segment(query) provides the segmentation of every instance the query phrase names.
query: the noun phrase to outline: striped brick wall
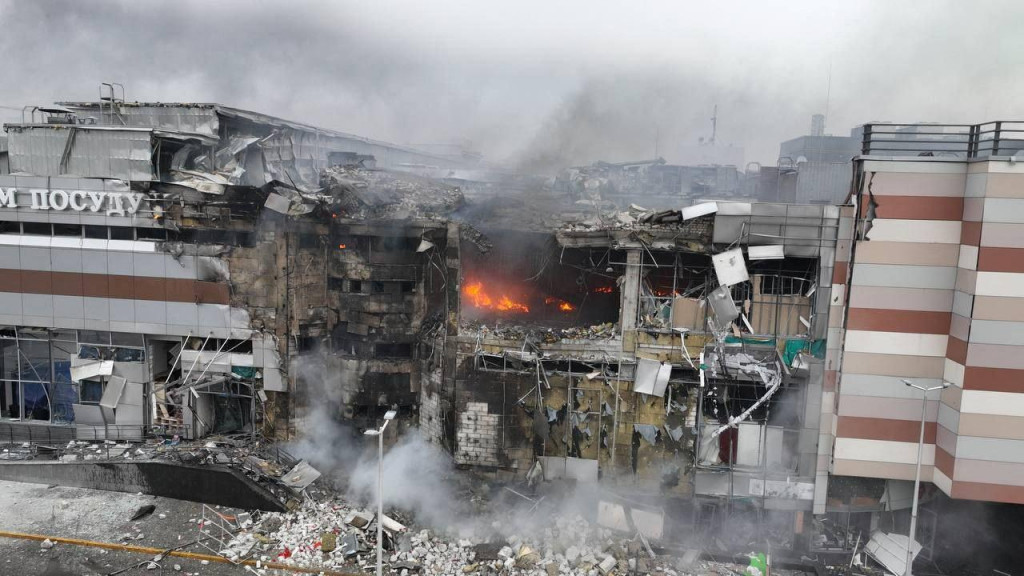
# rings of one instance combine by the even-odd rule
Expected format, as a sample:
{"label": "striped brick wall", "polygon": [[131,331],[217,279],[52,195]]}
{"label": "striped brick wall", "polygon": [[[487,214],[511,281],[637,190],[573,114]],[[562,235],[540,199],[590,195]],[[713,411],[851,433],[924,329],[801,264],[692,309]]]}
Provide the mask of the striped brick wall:
{"label": "striped brick wall", "polygon": [[863,159],[862,216],[866,211],[868,183],[879,207],[868,241],[854,241],[838,396],[833,465],[834,474],[903,479],[913,479],[920,414],[920,393],[901,384],[901,377],[929,387],[948,382],[951,386],[928,397],[923,477],[954,498],[1024,503],[1024,170],[1001,160],[971,162],[925,161],[888,161]]}
{"label": "striped brick wall", "polygon": [[855,209],[851,206],[844,206],[840,210],[835,257],[829,300],[829,320],[827,336],[818,442],[814,506],[813,510],[814,514],[826,514],[828,477],[831,470],[831,462],[836,436],[838,417],[836,400],[839,381],[843,350],[844,325],[846,313],[846,295],[849,282],[850,265],[853,243],[852,239],[855,220]]}
{"label": "striped brick wall", "polygon": [[174,256],[157,250],[155,242],[82,239],[78,238],[0,234],[0,324],[69,329],[83,329],[167,335],[212,334],[217,338],[244,338],[250,335],[249,315],[245,310],[230,307],[227,284],[213,279],[224,268],[211,257]]}
{"label": "striped brick wall", "polygon": [[[847,307],[833,457],[833,474],[913,480],[916,465],[921,412],[921,392],[903,385],[902,378],[927,387],[938,386],[943,382],[955,286],[957,282],[966,164],[937,162],[923,163],[864,161],[860,217],[867,215],[870,189],[878,206],[867,239],[857,239],[857,230],[853,231],[852,263],[846,303]],[[922,477],[929,481],[935,460],[939,393],[934,391],[927,401]]]}
{"label": "striped brick wall", "polygon": [[1024,503],[1024,169],[1004,161],[971,163],[968,170],[964,202],[964,223],[949,343],[944,376],[952,385],[947,391],[941,419],[943,434],[937,450],[937,472],[935,482],[952,497]]}

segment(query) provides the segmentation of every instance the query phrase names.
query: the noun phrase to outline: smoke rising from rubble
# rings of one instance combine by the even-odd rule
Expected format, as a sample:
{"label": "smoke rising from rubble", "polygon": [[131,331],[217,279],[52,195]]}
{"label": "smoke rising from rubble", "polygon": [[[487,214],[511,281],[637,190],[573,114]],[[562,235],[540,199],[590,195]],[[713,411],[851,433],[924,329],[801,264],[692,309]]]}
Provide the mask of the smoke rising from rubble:
{"label": "smoke rising from rubble", "polygon": [[[1016,99],[1022,79],[1012,74],[1021,40],[1014,27],[1024,14],[1024,4],[1013,1],[969,3],[948,0],[924,3],[885,2],[827,3],[802,0],[781,6],[765,3],[645,4],[641,10],[610,3],[347,3],[302,1],[254,6],[240,2],[0,2],[0,19],[6,24],[0,47],[5,57],[5,81],[0,90],[0,105],[16,108],[61,99],[96,99],[99,81],[124,82],[129,100],[219,102],[407,145],[470,141],[491,160],[519,160],[528,166],[652,155],[659,126],[659,153],[671,161],[671,146],[709,136],[713,105],[719,104],[719,142],[745,146],[747,161],[774,162],[779,141],[807,133],[810,114],[825,111],[830,67],[832,79],[827,131],[838,134],[869,120],[971,122],[1020,115]],[[4,121],[19,121],[18,110],[0,109]],[[987,42],[965,42],[963,38],[987,38]]]}
{"label": "smoke rising from rubble", "polygon": [[[316,355],[293,362],[298,377],[308,388],[310,411],[302,418],[298,438],[288,448],[296,457],[306,459],[315,467],[333,480],[344,485],[348,496],[374,509],[377,498],[378,458],[377,439],[363,435],[360,431],[341,423],[334,412],[342,399],[343,383],[339,374],[326,371],[324,358]],[[455,471],[450,457],[428,441],[416,430],[410,430],[399,437],[397,443],[385,449],[383,465],[385,507],[394,506],[411,513],[422,523],[447,527],[456,525],[456,520],[467,513],[462,502],[457,499],[448,480]],[[389,424],[388,436],[398,424],[397,420]]]}
{"label": "smoke rising from rubble", "polygon": [[[416,428],[402,432],[394,445],[385,447],[383,466],[385,510],[392,506],[413,514],[418,524],[449,531],[464,537],[507,537],[543,529],[557,518],[569,519],[579,516],[593,521],[601,495],[598,486],[579,485],[550,496],[539,506],[509,491],[477,482],[457,471],[450,456],[424,438]],[[287,448],[297,458],[305,459],[320,471],[352,500],[374,511],[377,495],[378,462],[377,441],[340,422],[334,415],[344,386],[340,376],[327,370],[323,356],[315,354],[294,362],[293,368],[314,401],[309,403],[310,409],[302,418],[297,437]],[[495,502],[489,510],[476,509],[471,502],[470,489],[475,497]],[[389,424],[389,436],[398,424],[397,420]]]}

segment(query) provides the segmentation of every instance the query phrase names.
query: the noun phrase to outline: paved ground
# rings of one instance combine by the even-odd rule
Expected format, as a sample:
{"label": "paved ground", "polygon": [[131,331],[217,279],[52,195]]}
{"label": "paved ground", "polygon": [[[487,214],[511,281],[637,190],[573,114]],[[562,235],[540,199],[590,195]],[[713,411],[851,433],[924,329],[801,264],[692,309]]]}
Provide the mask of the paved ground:
{"label": "paved ground", "polygon": [[[202,505],[197,503],[149,496],[55,486],[0,481],[0,530],[109,542],[116,542],[165,549],[187,543],[199,537],[197,525],[188,521],[200,517]],[[49,550],[42,549],[39,542],[0,537],[0,576],[72,576],[108,574],[152,558],[142,554],[120,551],[107,551],[96,548],[57,544]],[[196,574],[215,576],[253,573],[240,566],[212,563],[205,565],[196,560],[168,557],[160,563],[160,568],[148,571],[145,566],[125,571],[121,574]],[[138,507],[151,503],[157,507],[152,515],[133,523],[129,519]],[[192,552],[212,554],[200,545],[193,545],[185,549]],[[176,563],[181,567],[180,571],[173,570]],[[129,540],[122,539],[126,535],[132,535]],[[280,572],[268,571],[268,575]]]}

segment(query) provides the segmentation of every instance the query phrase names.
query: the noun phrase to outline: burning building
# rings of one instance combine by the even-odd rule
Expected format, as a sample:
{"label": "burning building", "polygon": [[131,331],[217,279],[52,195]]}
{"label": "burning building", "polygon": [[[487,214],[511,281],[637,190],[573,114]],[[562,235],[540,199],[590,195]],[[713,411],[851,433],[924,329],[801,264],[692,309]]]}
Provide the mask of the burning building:
{"label": "burning building", "polygon": [[452,180],[423,176],[446,166],[461,179],[471,177],[474,158],[439,156],[219,105],[128,103],[112,94],[100,103],[70,103],[27,111],[25,122],[7,125],[11,174],[0,176],[1,256],[2,426],[23,437],[142,438],[154,434],[202,435],[238,431],[290,438],[314,408],[357,427],[371,427],[386,410],[397,409],[399,426],[416,426],[463,465],[502,478],[572,478],[586,483],[599,479],[633,493],[691,498],[712,514],[722,504],[755,501],[788,517],[809,511],[827,473],[818,453],[824,347],[838,208],[719,202],[663,211],[608,211],[609,202],[532,189],[509,199],[493,189],[517,184],[509,174],[477,186],[481,200],[472,206]]}
{"label": "burning building", "polygon": [[568,222],[553,232],[486,230],[495,247],[485,257],[462,249],[458,323],[432,340],[433,355],[442,359],[429,372],[430,385],[423,387],[421,421],[455,455],[456,462],[505,478],[542,476],[603,483],[638,494],[681,497],[717,519],[720,528],[753,500],[757,508],[773,510],[788,525],[803,526],[802,513],[811,511],[818,484],[827,476],[827,467],[819,465],[818,444],[831,271],[839,213],[836,207],[711,202],[680,210],[597,213]]}
{"label": "burning building", "polygon": [[236,433],[292,439],[315,411],[365,430],[391,409],[399,416],[389,435],[414,426],[463,466],[501,480],[567,479],[602,484],[644,500],[680,502],[673,531],[780,529],[786,546],[820,528],[816,520],[858,507],[870,514],[907,498],[915,403],[885,387],[901,377],[953,383],[927,414],[925,478],[953,497],[1019,501],[1012,459],[999,450],[1018,440],[996,424],[1014,422],[1013,364],[995,339],[1014,341],[1014,315],[1013,165],[968,158],[899,160],[864,157],[855,164],[854,207],[718,201],[651,211],[625,201],[655,180],[657,201],[676,202],[682,173],[659,164],[601,165],[579,172],[571,190],[507,173],[487,173],[477,157],[424,152],[214,104],[130,104],[112,92],[100,103],[71,103],[27,110],[24,122],[6,125],[9,174],[0,174],[0,433],[13,440],[120,439]]}
{"label": "burning building", "polygon": [[[295,398],[303,396],[293,368],[299,358],[333,340],[337,360],[329,369],[347,371],[374,385],[375,394],[339,394],[354,415],[360,403],[412,405],[418,383],[410,363],[417,357],[416,332],[433,299],[442,298],[444,284],[421,272],[435,266],[409,264],[406,254],[422,243],[444,251],[449,235],[446,224],[407,225],[396,231],[377,227],[367,218],[352,226],[343,223],[357,211],[401,210],[404,197],[398,179],[387,182],[389,195],[362,196],[375,166],[386,169],[406,164],[465,167],[467,159],[445,157],[214,104],[154,104],[126,102],[112,86],[102,101],[26,109],[22,123],[6,125],[10,174],[0,175],[0,407],[0,425],[11,439],[142,438],[155,433],[199,437],[213,432],[260,431],[287,437],[295,420]],[[396,362],[347,362],[368,351]],[[368,176],[348,178],[330,166],[350,166]],[[324,186],[336,196],[323,195],[321,177],[336,176]],[[430,205],[419,212],[452,208]]]}

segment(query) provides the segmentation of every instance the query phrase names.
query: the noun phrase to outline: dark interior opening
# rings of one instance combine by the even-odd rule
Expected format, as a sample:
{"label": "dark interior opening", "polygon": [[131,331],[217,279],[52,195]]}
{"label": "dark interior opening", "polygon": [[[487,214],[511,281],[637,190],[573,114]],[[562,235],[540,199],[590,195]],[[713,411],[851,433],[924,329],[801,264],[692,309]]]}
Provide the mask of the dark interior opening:
{"label": "dark interior opening", "polygon": [[561,248],[552,234],[498,230],[483,231],[494,245],[485,255],[467,242],[461,251],[462,281],[460,291],[462,320],[489,322],[496,319],[506,323],[552,327],[585,326],[618,321],[620,302],[617,280],[623,273],[624,253],[604,248],[596,249]]}

